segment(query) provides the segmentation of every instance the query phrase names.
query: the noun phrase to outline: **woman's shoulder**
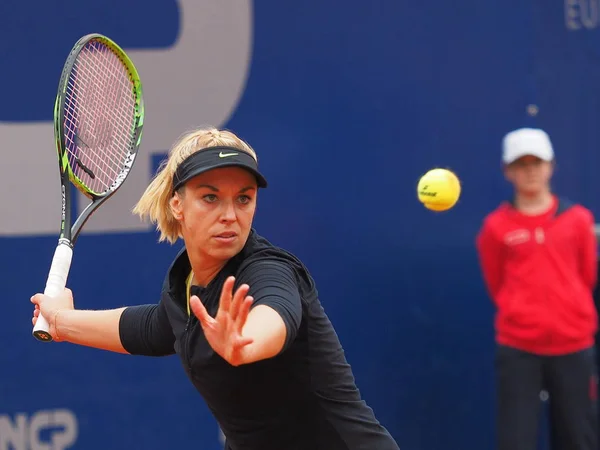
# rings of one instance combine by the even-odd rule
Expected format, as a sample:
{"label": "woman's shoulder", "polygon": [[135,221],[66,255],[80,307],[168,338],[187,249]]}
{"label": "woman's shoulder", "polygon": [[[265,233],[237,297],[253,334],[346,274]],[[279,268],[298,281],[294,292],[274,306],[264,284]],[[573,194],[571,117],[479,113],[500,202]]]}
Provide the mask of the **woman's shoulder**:
{"label": "woman's shoulder", "polygon": [[255,269],[261,267],[275,267],[279,266],[293,271],[298,281],[306,283],[312,287],[314,282],[307,268],[300,258],[290,251],[280,246],[274,244],[264,237],[260,235],[254,230],[252,230],[245,247],[239,255],[239,264],[236,271],[239,275],[251,268]]}

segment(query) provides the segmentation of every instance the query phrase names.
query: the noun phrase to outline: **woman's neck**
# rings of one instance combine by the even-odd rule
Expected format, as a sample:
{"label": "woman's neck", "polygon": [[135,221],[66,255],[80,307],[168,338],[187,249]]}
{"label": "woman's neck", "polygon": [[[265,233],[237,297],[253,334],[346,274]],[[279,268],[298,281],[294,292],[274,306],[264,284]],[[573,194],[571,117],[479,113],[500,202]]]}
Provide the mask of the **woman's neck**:
{"label": "woman's neck", "polygon": [[210,260],[203,256],[191,254],[188,251],[188,258],[189,258],[193,274],[192,279],[192,284],[205,287],[213,280],[226,264],[226,261]]}
{"label": "woman's neck", "polygon": [[553,200],[553,194],[548,190],[543,190],[538,193],[532,194],[527,194],[517,193],[515,197],[515,207],[521,212],[527,215],[535,215],[544,213],[552,206]]}

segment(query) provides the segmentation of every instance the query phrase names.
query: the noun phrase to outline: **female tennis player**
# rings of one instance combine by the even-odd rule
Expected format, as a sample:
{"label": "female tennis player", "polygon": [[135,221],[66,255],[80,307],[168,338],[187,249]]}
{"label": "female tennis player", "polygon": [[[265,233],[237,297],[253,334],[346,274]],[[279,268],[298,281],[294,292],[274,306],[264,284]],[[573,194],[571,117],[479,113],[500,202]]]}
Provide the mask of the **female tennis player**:
{"label": "female tennis player", "polygon": [[172,147],[168,158],[135,207],[133,212],[157,225],[161,241],[175,242],[181,238],[185,245],[167,272],[160,303],[100,311],[74,310],[72,293],[68,290],[55,299],[37,293],[31,300],[35,304],[33,324],[41,312],[49,321],[51,334],[55,340],[129,354],[153,356],[179,355],[190,380],[207,403],[226,437],[226,450],[340,450],[363,449],[398,450],[397,444],[361,397],[335,331],[318,299],[314,282],[304,264],[292,254],[270,243],[252,228],[259,189],[268,186],[265,177],[259,172],[256,154],[249,145],[230,132],[210,128],[196,130],[185,135]]}

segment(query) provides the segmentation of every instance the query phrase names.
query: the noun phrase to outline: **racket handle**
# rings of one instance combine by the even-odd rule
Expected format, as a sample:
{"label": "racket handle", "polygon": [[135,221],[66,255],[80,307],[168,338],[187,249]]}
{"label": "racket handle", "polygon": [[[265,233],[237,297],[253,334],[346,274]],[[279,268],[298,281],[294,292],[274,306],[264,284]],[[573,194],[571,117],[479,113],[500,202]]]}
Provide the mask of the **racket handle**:
{"label": "racket handle", "polygon": [[[44,294],[50,297],[56,297],[64,291],[72,260],[73,250],[71,246],[65,242],[59,242],[54,254],[47,281]],[[40,314],[33,329],[33,336],[40,341],[45,342],[51,342],[53,339],[49,332],[49,322]]]}

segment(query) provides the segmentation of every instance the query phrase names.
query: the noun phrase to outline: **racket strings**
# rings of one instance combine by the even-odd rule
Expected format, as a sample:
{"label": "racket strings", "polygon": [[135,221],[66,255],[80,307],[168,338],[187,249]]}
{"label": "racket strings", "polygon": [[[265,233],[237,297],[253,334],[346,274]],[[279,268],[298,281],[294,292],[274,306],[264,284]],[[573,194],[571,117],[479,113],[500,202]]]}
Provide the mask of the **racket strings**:
{"label": "racket strings", "polygon": [[[102,56],[109,55],[108,75],[112,77],[114,81],[121,84],[107,82],[107,78],[102,79],[99,72],[89,71],[92,82],[85,85],[90,87],[90,93],[91,101],[82,104],[92,108],[87,111],[88,116],[101,110],[106,112],[108,108],[113,108],[121,102],[123,92],[131,94],[131,86],[127,72],[122,65],[117,57],[107,50]],[[92,127],[86,135],[92,133],[96,139],[96,144],[106,151],[115,149],[110,147],[110,142],[106,138],[111,138],[112,124],[104,117],[99,115],[99,120],[94,124],[88,121],[87,125]],[[116,115],[117,123],[125,124],[131,117],[131,110],[134,106],[134,97],[130,95],[131,104],[126,104],[124,108],[118,108],[109,111]],[[131,126],[120,130],[122,132],[114,135],[115,139],[122,138],[121,142],[117,142],[116,150],[128,148]],[[98,58],[99,52],[89,52],[91,61],[79,60],[89,62],[93,65],[106,67],[103,61]],[[113,151],[111,157],[121,156]]]}
{"label": "racket strings", "polygon": [[101,194],[109,190],[122,171],[129,151],[133,145],[136,99],[131,79],[127,69],[116,54],[108,47],[99,41],[92,40],[82,49],[76,60],[68,81],[65,96],[64,119],[64,137],[69,156],[69,163],[74,173],[90,191]]}

